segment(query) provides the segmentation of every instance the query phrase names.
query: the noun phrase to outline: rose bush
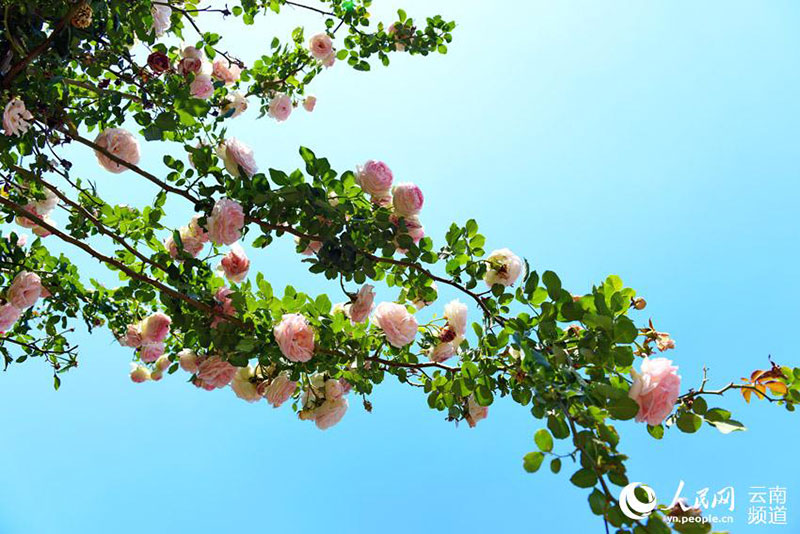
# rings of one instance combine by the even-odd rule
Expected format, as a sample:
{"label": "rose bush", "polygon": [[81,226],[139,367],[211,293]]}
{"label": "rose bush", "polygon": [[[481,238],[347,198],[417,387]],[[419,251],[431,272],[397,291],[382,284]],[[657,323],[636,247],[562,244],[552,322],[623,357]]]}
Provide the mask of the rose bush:
{"label": "rose bush", "polygon": [[[79,359],[70,337],[77,324],[131,349],[133,383],[157,382],[178,371],[202,391],[224,390],[250,402],[296,410],[299,418],[327,430],[341,421],[356,400],[370,411],[369,395],[388,375],[424,394],[428,405],[452,422],[474,427],[490,415],[489,406],[504,396],[525,407],[544,425],[536,434],[537,449],[524,456],[523,467],[533,473],[549,458],[551,471],[558,472],[565,460],[574,462],[573,484],[589,490],[590,509],[621,532],[665,532],[662,509],[641,524],[622,515],[609,484],[624,486],[629,482],[617,422],[636,419],[657,440],[672,427],[692,434],[705,423],[727,433],[744,428],[725,410],[709,407],[707,400],[734,391],[793,410],[800,399],[800,369],[775,364],[716,390],[684,387],[672,361],[656,354],[676,349],[676,341],[650,323],[636,324],[648,304],[615,275],[581,291],[569,292],[541,256],[534,265],[506,247],[486,254],[486,240],[473,218],[450,227],[442,244],[424,235],[422,187],[396,179],[388,163],[374,159],[341,173],[307,147],[300,148],[301,168],[289,172],[257,166],[253,148],[228,134],[229,123],[252,105],[277,121],[292,121],[294,107],[314,110],[317,98],[306,93],[316,78],[349,67],[362,71],[391,63],[392,54],[426,55],[447,52],[455,25],[439,16],[415,20],[401,9],[393,21],[376,21],[370,17],[370,1],[327,0],[325,10],[291,2],[321,18],[310,39],[298,27],[286,43],[276,38],[251,66],[239,60],[221,36],[200,27],[208,17],[236,17],[251,25],[282,12],[286,0],[200,5],[192,0],[8,1],[0,44],[0,96],[4,110],[0,157],[3,183],[0,205],[5,223],[0,232],[0,351],[7,369],[37,357],[50,367],[56,389]],[[279,296],[262,272],[252,272],[248,253],[271,245],[277,239],[295,239],[298,260],[312,273],[324,276],[344,298],[335,307],[327,295],[311,296],[289,286]],[[65,154],[67,144],[95,153],[99,172],[125,173],[125,188],[146,181],[160,191],[151,205],[138,207],[107,203],[86,177],[77,176]],[[121,282],[108,288],[77,269],[68,256],[48,249],[54,240],[110,269]],[[196,216],[178,229],[165,223],[168,198]],[[151,143],[169,147],[162,165],[138,166]],[[439,287],[458,291],[460,300],[439,302]],[[392,296],[374,306],[378,284]],[[36,237],[28,240],[22,229],[31,229]],[[145,47],[146,61],[134,52]]]}

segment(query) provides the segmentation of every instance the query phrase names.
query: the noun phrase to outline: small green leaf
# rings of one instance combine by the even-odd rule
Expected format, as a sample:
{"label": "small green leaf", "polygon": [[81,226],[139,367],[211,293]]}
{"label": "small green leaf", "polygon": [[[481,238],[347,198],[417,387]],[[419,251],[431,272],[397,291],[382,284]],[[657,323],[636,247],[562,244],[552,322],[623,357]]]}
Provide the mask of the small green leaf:
{"label": "small green leaf", "polygon": [[523,461],[523,467],[527,472],[532,473],[538,471],[544,459],[544,454],[540,452],[530,452],[524,456]]}
{"label": "small green leaf", "polygon": [[553,439],[549,431],[545,429],[539,429],[535,434],[534,439],[536,444],[542,452],[551,452],[553,448]]}
{"label": "small green leaf", "polygon": [[582,488],[586,488],[593,487],[597,482],[597,477],[594,471],[587,468],[583,468],[574,473],[570,479],[573,484],[578,487]]}
{"label": "small green leaf", "polygon": [[639,410],[639,406],[634,400],[627,397],[617,399],[608,404],[607,408],[612,417],[619,420],[628,420],[635,417]]}
{"label": "small green leaf", "polygon": [[686,412],[679,417],[677,421],[677,425],[679,429],[683,432],[688,433],[694,433],[698,431],[702,424],[703,419],[698,415]]}

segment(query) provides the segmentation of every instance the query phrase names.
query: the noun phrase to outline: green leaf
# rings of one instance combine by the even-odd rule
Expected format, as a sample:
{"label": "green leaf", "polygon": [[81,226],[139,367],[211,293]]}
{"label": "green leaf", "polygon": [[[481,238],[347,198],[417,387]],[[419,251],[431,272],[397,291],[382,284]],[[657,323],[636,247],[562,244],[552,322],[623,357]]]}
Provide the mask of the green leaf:
{"label": "green leaf", "polygon": [[564,419],[562,415],[550,415],[548,418],[547,426],[550,431],[555,438],[560,439],[565,439],[570,436],[570,432],[569,427]]}
{"label": "green leaf", "polygon": [[556,300],[558,299],[561,293],[562,287],[561,282],[559,278],[554,272],[550,271],[545,271],[542,276],[542,280],[546,287],[549,295],[551,299]]}
{"label": "green leaf", "polygon": [[533,473],[539,470],[544,459],[544,454],[540,452],[530,452],[524,456],[523,461],[523,466],[526,471],[530,473]]}
{"label": "green leaf", "polygon": [[696,413],[700,415],[704,415],[707,411],[708,407],[707,403],[705,399],[701,397],[695,397],[692,403],[692,410]]}
{"label": "green leaf", "polygon": [[596,515],[602,515],[605,511],[607,506],[607,502],[606,498],[603,493],[596,489],[590,494],[588,499],[592,512]]}
{"label": "green leaf", "polygon": [[659,425],[655,426],[648,425],[647,428],[649,434],[653,437],[658,440],[662,439],[664,434],[664,429],[663,425]]}
{"label": "green leaf", "polygon": [[550,469],[552,473],[556,474],[560,472],[562,464],[561,459],[557,458],[556,458],[551,461],[550,465]]}
{"label": "green leaf", "polygon": [[622,420],[628,420],[635,417],[639,410],[638,404],[632,399],[625,397],[624,398],[616,399],[607,406],[608,411],[615,419]]}
{"label": "green leaf", "polygon": [[737,431],[745,431],[746,428],[741,422],[733,420],[729,420],[725,421],[717,421],[713,422],[709,421],[709,423],[717,428],[720,432],[724,434],[728,434]]}
{"label": "green leaf", "polygon": [[587,468],[583,468],[574,473],[570,480],[575,486],[582,488],[587,488],[592,487],[598,482],[597,477],[594,471]]}
{"label": "green leaf", "polygon": [[686,412],[679,417],[677,421],[677,425],[679,429],[683,432],[688,433],[694,433],[698,431],[702,424],[703,420],[700,416],[690,413]]}
{"label": "green leaf", "polygon": [[535,433],[534,440],[539,449],[544,452],[551,452],[553,449],[553,439],[549,431],[545,429],[540,429]]}

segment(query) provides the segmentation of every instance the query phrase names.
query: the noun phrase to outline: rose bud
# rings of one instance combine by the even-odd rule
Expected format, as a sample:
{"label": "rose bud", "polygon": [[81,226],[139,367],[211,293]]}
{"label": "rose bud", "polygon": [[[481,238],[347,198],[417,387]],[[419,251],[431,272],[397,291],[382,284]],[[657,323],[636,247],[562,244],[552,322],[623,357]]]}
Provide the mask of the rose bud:
{"label": "rose bud", "polygon": [[171,66],[169,57],[165,53],[158,51],[149,54],[147,61],[148,65],[156,74],[160,74],[166,71],[170,70]]}

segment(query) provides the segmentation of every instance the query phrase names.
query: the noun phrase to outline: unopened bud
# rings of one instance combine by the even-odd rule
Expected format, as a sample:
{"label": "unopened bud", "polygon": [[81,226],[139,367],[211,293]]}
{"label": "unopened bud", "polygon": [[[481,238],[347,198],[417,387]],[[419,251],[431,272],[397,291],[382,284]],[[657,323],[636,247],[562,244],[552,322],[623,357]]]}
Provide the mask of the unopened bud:
{"label": "unopened bud", "polygon": [[641,298],[634,298],[632,302],[633,307],[637,310],[642,310],[646,308],[647,303],[645,299]]}

